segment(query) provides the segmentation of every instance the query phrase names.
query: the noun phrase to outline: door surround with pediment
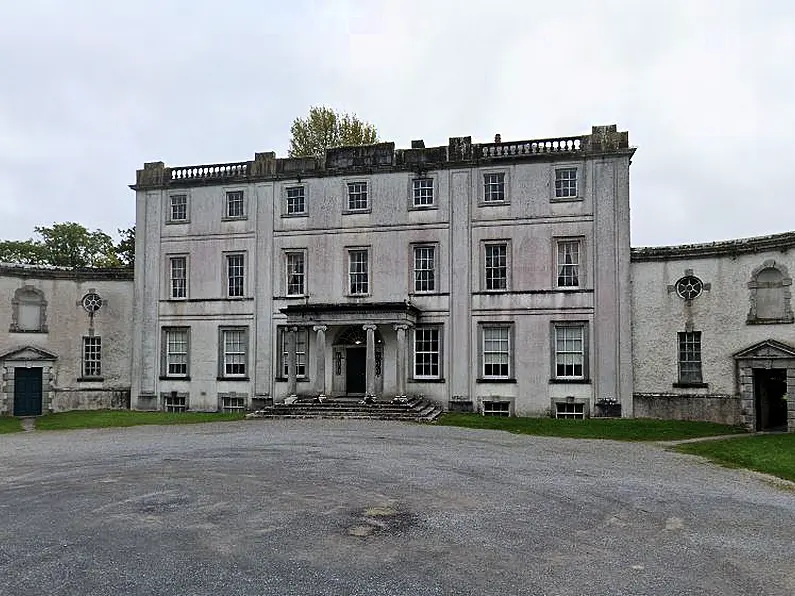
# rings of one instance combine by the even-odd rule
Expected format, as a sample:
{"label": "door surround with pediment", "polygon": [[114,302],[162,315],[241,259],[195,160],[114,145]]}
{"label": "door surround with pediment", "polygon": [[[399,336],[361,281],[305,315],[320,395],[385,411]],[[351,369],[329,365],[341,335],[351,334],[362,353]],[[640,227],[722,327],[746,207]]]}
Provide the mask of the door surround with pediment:
{"label": "door surround with pediment", "polygon": [[50,411],[52,392],[52,383],[54,379],[54,364],[57,359],[57,355],[40,348],[32,346],[26,346],[0,354],[0,372],[2,372],[2,382],[0,386],[0,415],[11,415],[14,411],[15,389],[15,372],[17,368],[25,368],[40,367],[42,371],[42,413]]}
{"label": "door surround with pediment", "polygon": [[795,432],[795,347],[775,340],[769,339],[753,345],[733,355],[736,363],[738,378],[738,387],[741,399],[742,417],[743,424],[748,430],[753,431],[757,428],[755,369],[781,369],[785,370],[788,400],[787,401],[787,432]]}

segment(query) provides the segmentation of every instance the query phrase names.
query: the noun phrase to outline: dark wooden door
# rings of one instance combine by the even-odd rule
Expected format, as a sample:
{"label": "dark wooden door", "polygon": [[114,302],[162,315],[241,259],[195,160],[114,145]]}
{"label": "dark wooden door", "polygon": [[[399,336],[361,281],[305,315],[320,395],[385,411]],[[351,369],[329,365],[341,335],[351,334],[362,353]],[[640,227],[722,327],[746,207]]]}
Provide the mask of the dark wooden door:
{"label": "dark wooden door", "polygon": [[362,347],[346,348],[346,394],[364,394],[366,391],[366,348]]}
{"label": "dark wooden door", "polygon": [[786,374],[786,369],[754,369],[754,381],[756,416],[756,431],[787,429],[787,402],[784,397],[787,393]]}
{"label": "dark wooden door", "polygon": [[15,367],[14,386],[14,416],[36,416],[42,414],[42,367],[37,367],[27,368]]}

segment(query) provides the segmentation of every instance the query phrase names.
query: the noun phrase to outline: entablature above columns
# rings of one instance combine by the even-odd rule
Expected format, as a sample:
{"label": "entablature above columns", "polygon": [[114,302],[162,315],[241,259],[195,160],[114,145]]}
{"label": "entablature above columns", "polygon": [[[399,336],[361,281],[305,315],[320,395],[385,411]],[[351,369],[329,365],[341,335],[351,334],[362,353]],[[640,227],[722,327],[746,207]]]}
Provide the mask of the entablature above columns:
{"label": "entablature above columns", "polygon": [[323,325],[390,324],[394,325],[401,324],[411,327],[415,326],[421,313],[420,309],[409,302],[374,302],[349,304],[345,303],[329,304],[309,304],[291,305],[279,310],[287,317],[287,325]]}

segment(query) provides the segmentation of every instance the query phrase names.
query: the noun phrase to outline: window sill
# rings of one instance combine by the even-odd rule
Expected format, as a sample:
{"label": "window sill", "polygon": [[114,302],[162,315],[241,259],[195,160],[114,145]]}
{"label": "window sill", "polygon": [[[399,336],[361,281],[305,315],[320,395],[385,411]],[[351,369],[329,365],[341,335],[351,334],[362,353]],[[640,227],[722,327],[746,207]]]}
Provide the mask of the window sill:
{"label": "window sill", "polygon": [[447,381],[443,378],[410,378],[406,380],[409,383],[421,384],[428,383],[443,384]]}
{"label": "window sill", "polygon": [[475,383],[485,383],[506,384],[513,384],[517,383],[516,378],[477,378]]}
{"label": "window sill", "polygon": [[187,375],[185,376],[164,375],[160,375],[158,380],[165,380],[186,381],[190,381],[191,377]]}
{"label": "window sill", "polygon": [[343,209],[342,214],[343,215],[371,214],[372,209],[368,207],[369,208],[363,209],[356,209],[352,210],[350,209]]}
{"label": "window sill", "polygon": [[[300,378],[296,378],[296,382],[299,383],[305,383],[310,381],[311,380],[307,377],[298,377]],[[274,381],[279,382],[289,382],[289,378],[287,377],[275,377]]]}
{"label": "window sill", "polygon": [[240,301],[253,300],[253,297],[241,296],[227,296],[226,295],[225,300],[232,301]]}
{"label": "window sill", "polygon": [[45,334],[48,333],[48,329],[46,327],[42,329],[28,329],[10,328],[8,333],[22,333],[26,334],[37,333]]}
{"label": "window sill", "polygon": [[103,382],[105,378],[101,377],[80,377],[76,379],[76,381],[81,383],[98,382]]}
{"label": "window sill", "polygon": [[281,217],[284,218],[303,218],[308,217],[308,213],[307,212],[304,212],[300,213],[282,213]]}
{"label": "window sill", "polygon": [[583,289],[582,286],[578,285],[573,285],[571,286],[556,286],[556,290],[560,292],[575,292],[579,291]]}
{"label": "window sill", "polygon": [[486,295],[497,294],[507,294],[511,292],[511,290],[507,288],[503,289],[485,289],[478,293]]}
{"label": "window sill", "polygon": [[187,219],[183,219],[179,220],[168,220],[164,223],[167,225],[174,225],[189,224],[191,220]]}
{"label": "window sill", "polygon": [[245,215],[243,216],[226,216],[222,217],[221,221],[223,222],[236,221],[243,221],[248,219],[249,218]]}
{"label": "window sill", "polygon": [[415,205],[411,204],[409,207],[409,211],[422,211],[437,210],[439,209],[438,205],[434,204],[430,205]]}
{"label": "window sill", "polygon": [[304,299],[308,297],[308,295],[303,293],[301,294],[286,295],[285,294],[284,299]]}
{"label": "window sill", "polygon": [[451,294],[448,292],[437,291],[427,292],[421,292],[413,291],[408,293],[409,296],[423,297],[428,296],[448,296]]}
{"label": "window sill", "polygon": [[248,381],[251,379],[247,376],[219,376],[221,375],[217,376],[217,381]]}
{"label": "window sill", "polygon": [[174,296],[170,297],[167,297],[166,300],[168,302],[184,302],[189,300],[187,296],[177,297],[172,297]]}
{"label": "window sill", "polygon": [[708,388],[710,384],[702,382],[674,382],[671,387],[678,388]]}
{"label": "window sill", "polygon": [[582,197],[552,197],[550,200],[551,203],[562,203],[579,202],[583,202],[584,198]]}
{"label": "window sill", "polygon": [[510,205],[510,201],[505,200],[499,201],[488,201],[481,199],[478,203],[478,207],[502,207]]}
{"label": "window sill", "polygon": [[785,318],[767,319],[757,318],[749,319],[745,322],[749,325],[761,325],[784,324],[791,324],[795,323],[795,319],[791,317],[783,317]]}
{"label": "window sill", "polygon": [[591,380],[587,378],[570,378],[572,379],[566,378],[551,378],[549,381],[550,384],[590,384]]}

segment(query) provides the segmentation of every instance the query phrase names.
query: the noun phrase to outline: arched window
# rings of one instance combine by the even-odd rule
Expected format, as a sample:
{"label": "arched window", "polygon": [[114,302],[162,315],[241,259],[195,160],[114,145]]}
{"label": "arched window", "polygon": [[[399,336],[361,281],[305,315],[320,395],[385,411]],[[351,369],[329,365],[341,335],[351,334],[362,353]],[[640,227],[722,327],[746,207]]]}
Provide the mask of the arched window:
{"label": "arched window", "polygon": [[30,285],[26,285],[16,290],[12,302],[12,319],[9,332],[47,332],[46,319],[46,309],[47,303],[42,291]]}
{"label": "arched window", "polygon": [[765,324],[792,323],[794,319],[791,307],[791,290],[792,280],[789,276],[786,267],[777,263],[773,260],[767,260],[752,272],[751,280],[748,284],[750,291],[750,308],[747,320],[748,324]]}

